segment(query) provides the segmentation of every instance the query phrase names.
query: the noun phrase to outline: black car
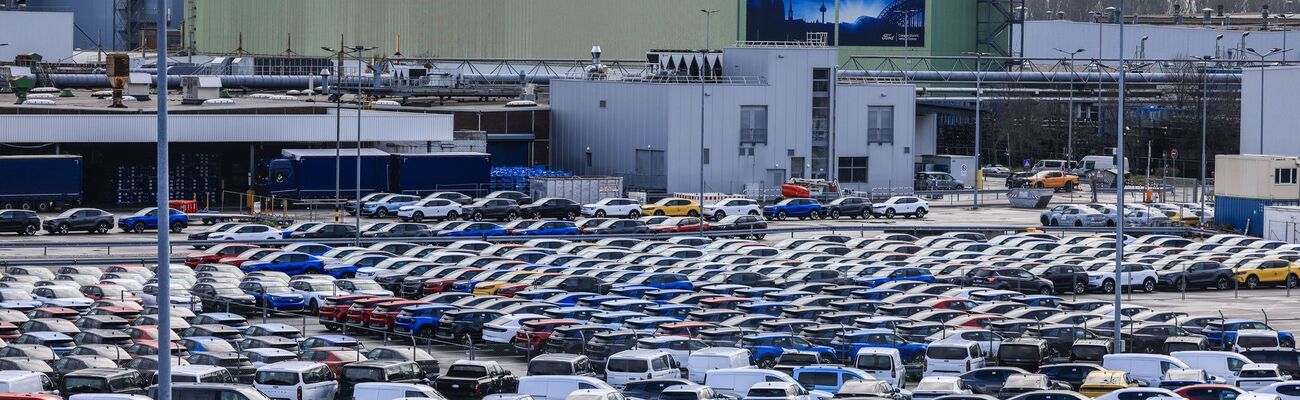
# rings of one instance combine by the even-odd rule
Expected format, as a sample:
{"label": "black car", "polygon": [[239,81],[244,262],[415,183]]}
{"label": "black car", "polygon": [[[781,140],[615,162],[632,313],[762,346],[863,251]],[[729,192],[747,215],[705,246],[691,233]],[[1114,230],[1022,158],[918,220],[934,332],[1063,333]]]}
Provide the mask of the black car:
{"label": "black car", "polygon": [[1067,355],[1076,340],[1083,339],[1097,339],[1099,337],[1083,327],[1072,325],[1054,324],[1029,327],[1023,336],[1027,337],[1032,337],[1045,340],[1053,353],[1060,355]]}
{"label": "black car", "polygon": [[1006,188],[1015,188],[1028,187],[1029,179],[1033,177],[1036,174],[1033,172],[1016,172],[1007,176],[1006,181]]}
{"label": "black car", "polygon": [[572,275],[570,276],[563,276],[549,281],[539,287],[540,288],[559,289],[570,293],[585,292],[603,294],[608,293],[612,285],[596,277],[581,275]]}
{"label": "black car", "polygon": [[971,278],[969,282],[971,286],[984,287],[999,290],[1011,290],[1025,293],[1054,294],[1054,288],[1051,281],[1036,276],[1022,268],[1008,267],[1006,268],[998,268],[977,270]]}
{"label": "black car", "polygon": [[76,394],[89,393],[134,394],[143,394],[149,382],[140,371],[121,368],[89,368],[69,372],[63,375],[58,394],[66,398]]}
{"label": "black car", "polygon": [[1038,372],[1048,376],[1050,380],[1068,383],[1076,391],[1086,378],[1091,372],[1105,370],[1098,365],[1083,363],[1063,363],[1059,364],[1046,365],[1039,368]]}
{"label": "black car", "polygon": [[1183,291],[1190,288],[1200,288],[1226,290],[1230,288],[1233,281],[1233,271],[1219,262],[1207,260],[1200,261],[1185,261],[1181,263],[1168,266],[1164,269],[1156,271],[1158,276],[1157,287],[1164,289]]}
{"label": "black car", "polygon": [[602,223],[594,227],[586,228],[581,228],[581,232],[585,234],[642,234],[649,233],[649,229],[644,222],[637,220],[607,220]]}
{"label": "black car", "polygon": [[591,340],[596,334],[604,332],[612,331],[613,329],[605,325],[568,325],[564,326],[555,327],[547,338],[545,344],[545,351],[548,353],[559,353],[582,354],[586,343]]}
{"label": "black car", "polygon": [[516,219],[520,216],[520,208],[517,203],[513,200],[501,198],[502,199],[485,198],[468,205],[462,207],[463,215],[467,220],[480,221],[490,218],[505,221],[510,221]]}
{"label": "black car", "polygon": [[119,368],[118,364],[114,359],[102,357],[95,355],[71,355],[60,358],[52,364],[54,371],[54,376],[58,381],[64,375],[76,371],[94,368]]}
{"label": "black car", "polygon": [[481,309],[463,309],[445,312],[440,318],[434,334],[435,339],[464,343],[467,338],[477,342],[481,342],[483,325],[505,314],[498,311]]}
{"label": "black car", "polygon": [[293,232],[290,237],[296,239],[306,238],[325,239],[352,238],[357,237],[357,231],[355,226],[350,224],[336,223],[322,223],[322,224],[314,226],[305,230]]}
{"label": "black car", "polygon": [[861,217],[866,218],[870,217],[872,213],[873,205],[869,199],[851,196],[849,197],[842,197],[831,201],[823,206],[823,214],[832,219],[837,219],[844,216],[854,219]]}
{"label": "black car", "polygon": [[416,237],[430,237],[435,235],[428,225],[417,223],[394,223],[385,226],[377,230],[364,232],[362,234],[363,237],[393,237],[397,238]]}
{"label": "black car", "polygon": [[342,366],[338,382],[338,389],[337,396],[341,398],[351,398],[357,383],[370,382],[415,383],[424,383],[427,379],[416,363],[408,361],[386,360],[367,360],[352,363]]}
{"label": "black car", "polygon": [[0,232],[14,232],[21,235],[34,235],[40,228],[42,223],[40,219],[34,211],[9,209],[11,210],[0,210]]}
{"label": "black car", "polygon": [[418,364],[420,368],[428,379],[432,379],[438,375],[440,371],[440,365],[438,360],[424,350],[403,346],[383,346],[370,349],[366,354],[367,359],[374,360],[387,360],[412,361]]}
{"label": "black car", "polygon": [[622,351],[636,348],[637,340],[648,336],[633,330],[617,330],[596,333],[585,343],[583,352],[576,352],[582,354],[586,354],[592,361],[597,370],[603,370],[606,359],[611,355]]}
{"label": "black car", "polygon": [[659,400],[663,391],[669,387],[683,385],[693,385],[694,383],[686,379],[666,378],[650,379],[630,382],[626,384],[622,391],[626,397],[647,400]]}
{"label": "black car", "polygon": [[207,283],[197,283],[191,288],[190,292],[201,301],[203,311],[217,311],[236,312],[254,307],[255,303],[255,298],[251,295],[244,292],[236,286],[223,286]]}
{"label": "black car", "polygon": [[503,190],[501,191],[495,191],[490,193],[483,197],[483,199],[507,199],[515,201],[518,204],[527,204],[535,202],[528,194],[516,191]]}
{"label": "black car", "polygon": [[521,214],[528,218],[536,219],[547,218],[561,218],[567,220],[575,220],[581,213],[581,205],[569,199],[552,197],[550,198],[543,198],[529,204],[520,206],[520,210]]}
{"label": "black car", "polygon": [[1275,363],[1283,373],[1293,376],[1300,376],[1300,350],[1288,349],[1279,349],[1277,350],[1249,350],[1240,352],[1241,355],[1256,363]]}
{"label": "black car", "polygon": [[[761,230],[768,229],[767,221],[762,217],[755,215],[733,215],[725,217],[714,223],[709,225],[709,230],[714,231],[744,231]],[[753,239],[761,240],[765,235],[760,233],[752,235]]]}
{"label": "black car", "polygon": [[999,366],[1017,367],[1030,371],[1037,371],[1039,367],[1050,363],[1055,354],[1046,340],[1038,338],[1021,337],[1003,341],[1000,345],[996,357]]}
{"label": "black car", "polygon": [[1028,374],[1029,372],[1023,369],[1016,367],[984,367],[961,374],[957,377],[976,394],[983,394],[996,395],[1006,381],[1011,375],[1022,374]]}
{"label": "black car", "polygon": [[238,352],[231,351],[229,352],[202,352],[192,353],[188,360],[191,365],[206,365],[226,368],[238,383],[251,384],[255,373],[255,368],[250,361]]}
{"label": "black car", "polygon": [[103,234],[108,232],[115,224],[115,215],[102,210],[91,208],[76,208],[68,210],[57,216],[44,221],[44,230],[53,234],[66,234],[72,231],[83,231]]}
{"label": "black car", "polygon": [[517,391],[518,381],[511,371],[507,370],[494,361],[482,361],[458,360],[449,367],[447,374],[436,378],[432,385],[439,393],[450,399],[478,399],[490,394],[503,393],[512,393]]}
{"label": "black car", "polygon": [[461,205],[473,203],[474,199],[471,197],[458,192],[436,192],[423,198],[426,199],[446,199]]}
{"label": "black car", "polygon": [[1158,354],[1163,350],[1166,340],[1171,337],[1185,337],[1200,336],[1188,332],[1184,329],[1176,325],[1163,323],[1136,323],[1122,327],[1121,335],[1128,349],[1132,351],[1151,354]]}
{"label": "black car", "polygon": [[1086,293],[1088,277],[1086,271],[1081,267],[1073,265],[1063,264],[1055,264],[1032,267],[1029,271],[1032,274],[1051,282],[1053,286],[1057,291],[1062,292],[1069,290],[1073,293],[1079,294]]}

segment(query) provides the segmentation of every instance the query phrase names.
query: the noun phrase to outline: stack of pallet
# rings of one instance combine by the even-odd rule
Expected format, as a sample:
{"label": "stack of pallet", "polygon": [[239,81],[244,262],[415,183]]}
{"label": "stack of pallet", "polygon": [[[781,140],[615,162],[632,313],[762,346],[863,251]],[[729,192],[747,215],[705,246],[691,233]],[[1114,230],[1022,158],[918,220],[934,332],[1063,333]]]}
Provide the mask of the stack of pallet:
{"label": "stack of pallet", "polygon": [[[170,167],[169,171],[170,199],[197,200],[201,202],[210,198],[217,199],[220,191],[220,168],[219,155],[210,153],[177,154]],[[152,165],[126,165],[117,167],[115,179],[117,205],[146,205],[155,203],[157,190],[156,181],[156,168]]]}
{"label": "stack of pallet", "polygon": [[491,171],[491,175],[490,190],[494,191],[501,190],[509,190],[529,193],[529,177],[563,177],[572,176],[572,173],[564,171],[552,170],[536,167],[494,167]]}

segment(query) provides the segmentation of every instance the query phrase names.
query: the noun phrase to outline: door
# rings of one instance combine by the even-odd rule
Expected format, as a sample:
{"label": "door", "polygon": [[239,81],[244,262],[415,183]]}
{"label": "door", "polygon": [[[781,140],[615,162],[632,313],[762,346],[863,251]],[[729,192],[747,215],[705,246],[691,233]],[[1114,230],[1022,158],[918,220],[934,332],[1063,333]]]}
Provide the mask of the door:
{"label": "door", "polygon": [[665,160],[664,151],[660,150],[638,149],[635,154],[635,186],[641,187],[649,191],[661,191],[666,189]]}
{"label": "door", "polygon": [[786,171],[781,169],[767,169],[766,172],[766,180],[764,183],[764,187],[778,187],[786,181]]}

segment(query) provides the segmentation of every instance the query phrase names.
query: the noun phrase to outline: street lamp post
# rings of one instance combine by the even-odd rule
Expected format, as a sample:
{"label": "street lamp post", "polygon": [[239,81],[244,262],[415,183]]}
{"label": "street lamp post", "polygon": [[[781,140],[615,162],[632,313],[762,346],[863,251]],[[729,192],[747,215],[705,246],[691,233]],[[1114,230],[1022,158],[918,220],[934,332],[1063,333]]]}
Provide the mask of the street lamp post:
{"label": "street lamp post", "polygon": [[1266,68],[1265,59],[1275,54],[1284,53],[1292,49],[1273,48],[1264,53],[1259,52],[1252,48],[1246,48],[1245,52],[1260,58],[1260,86],[1259,122],[1259,154],[1265,154],[1264,149],[1264,93],[1264,81]]}
{"label": "street lamp post", "polygon": [[[335,213],[334,218],[336,223],[341,220],[341,152],[341,93],[340,97],[336,104],[336,148],[335,171],[335,194],[334,198],[335,208]],[[335,92],[338,92],[342,79],[342,74],[344,63],[343,57],[346,51],[343,42],[343,35],[340,35],[340,43],[338,49],[322,46],[321,49],[331,53],[337,53],[338,61],[338,66],[334,72],[335,78]]]}
{"label": "street lamp post", "polygon": [[[980,52],[966,52],[967,55],[975,56],[977,61],[975,74],[976,76],[976,104],[975,123],[974,154],[976,165],[976,173],[980,174],[980,149],[981,129],[982,107],[982,58],[990,55],[990,53]],[[978,174],[976,183],[973,187],[973,198],[972,209],[979,209],[979,187],[983,176]]]}
{"label": "street lamp post", "polygon": [[[157,281],[159,289],[156,301],[159,309],[158,336],[159,349],[158,356],[158,386],[157,399],[162,400],[171,400],[172,379],[171,372],[171,362],[173,355],[170,347],[171,327],[170,252],[169,157],[169,147],[167,126],[168,110],[168,91],[169,87],[167,49],[167,29],[157,29],[156,42],[157,59],[156,63],[157,111],[157,191],[156,196],[157,206],[155,214],[159,222],[157,228]],[[167,27],[168,0],[157,0],[157,27]],[[161,221],[169,221],[165,226]]]}
{"label": "street lamp post", "polygon": [[1056,48],[1054,50],[1069,56],[1069,64],[1071,75],[1070,88],[1067,123],[1067,146],[1066,157],[1067,161],[1072,161],[1073,151],[1072,153],[1073,135],[1074,105],[1074,82],[1077,74],[1073,67],[1075,56],[1086,49],[1078,49],[1074,51],[1067,51]]}
{"label": "street lamp post", "polygon": [[361,198],[362,132],[361,120],[362,112],[362,94],[361,75],[364,64],[363,53],[377,48],[359,45],[355,45],[350,48],[357,58],[358,63],[357,86],[356,100],[357,104],[357,119],[356,166],[356,182],[355,193],[356,205],[355,209],[356,245],[360,247],[361,231],[361,219],[362,207]]}
{"label": "street lamp post", "polygon": [[[1116,182],[1116,210],[1115,265],[1113,278],[1116,283],[1114,290],[1113,334],[1114,342],[1114,353],[1121,353],[1123,348],[1123,341],[1121,331],[1122,292],[1121,287],[1124,256],[1124,205],[1125,189],[1124,176],[1126,164],[1124,154],[1125,118],[1125,88],[1127,68],[1124,59],[1124,21],[1122,16],[1119,20],[1119,42],[1118,61],[1119,73],[1118,93],[1116,162],[1118,166]],[[1119,14],[1123,16],[1124,0],[1119,0]]]}
{"label": "street lamp post", "polygon": [[711,21],[711,15],[720,11],[718,10],[700,9],[699,11],[704,13],[706,25],[705,36],[705,44],[704,48],[701,52],[701,64],[707,68],[701,68],[700,85],[700,147],[699,170],[699,195],[698,202],[700,208],[698,214],[699,221],[698,228],[698,232],[702,235],[705,229],[704,224],[705,180],[704,176],[705,150],[705,105],[706,99],[705,84],[706,70],[711,73],[711,67],[707,61],[707,57],[710,45]]}
{"label": "street lamp post", "polygon": [[[1205,203],[1207,152],[1208,112],[1208,73],[1209,61],[1215,58],[1211,56],[1204,56],[1199,58],[1202,62],[1202,105],[1201,126],[1202,130],[1200,172],[1200,190],[1198,198],[1199,206],[1201,210],[1201,219],[1205,217],[1204,207]],[[1201,221],[1202,230],[1204,227],[1204,221]]]}

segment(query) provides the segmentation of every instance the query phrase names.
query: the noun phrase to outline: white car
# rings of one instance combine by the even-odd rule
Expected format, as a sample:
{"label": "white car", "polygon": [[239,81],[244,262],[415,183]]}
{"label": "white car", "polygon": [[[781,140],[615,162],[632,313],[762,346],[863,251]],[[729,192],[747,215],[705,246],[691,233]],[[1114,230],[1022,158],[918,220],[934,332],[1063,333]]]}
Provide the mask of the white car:
{"label": "white car", "polygon": [[[179,283],[171,285],[170,300],[173,306],[200,312],[202,311],[202,303],[194,296],[186,289],[193,284],[187,284],[173,276],[173,280]],[[141,298],[141,304],[147,307],[157,306],[157,297],[159,288],[156,283],[151,283],[144,286],[144,288],[136,295]]]}
{"label": "white car", "polygon": [[1284,374],[1280,369],[1279,365],[1274,363],[1245,364],[1239,372],[1236,383],[1241,389],[1249,391],[1264,388],[1277,383],[1290,380],[1291,376]]}
{"label": "white car", "polygon": [[398,210],[397,215],[403,221],[410,221],[421,222],[426,218],[433,218],[441,220],[457,219],[462,213],[461,204],[455,202],[447,199],[439,198],[426,198],[411,205],[401,206]]}
{"label": "white car", "polygon": [[320,304],[325,304],[325,299],[329,297],[350,294],[334,285],[333,281],[322,279],[304,279],[290,282],[289,285],[292,292],[301,295],[307,302],[307,307],[309,311],[315,311]]}
{"label": "white car", "polygon": [[1133,263],[1124,264],[1120,276],[1122,283],[1117,286],[1114,277],[1115,273],[1114,264],[1098,264],[1086,271],[1088,276],[1088,290],[1098,290],[1104,293],[1113,293],[1120,286],[1130,286],[1148,292],[1154,291],[1158,276],[1150,265]]}
{"label": "white car", "polygon": [[1236,399],[1247,400],[1300,400],[1300,380],[1288,380],[1290,381],[1277,382],[1241,395]]}
{"label": "white car", "polygon": [[913,399],[931,399],[947,395],[951,395],[972,394],[972,392],[961,380],[961,378],[954,376],[927,376],[922,379],[912,391]]}
{"label": "white car", "polygon": [[0,288],[0,309],[26,311],[40,306],[41,302],[33,298],[30,290],[18,288]]}
{"label": "white car", "polygon": [[208,234],[207,240],[251,241],[256,240],[278,240],[283,238],[282,232],[265,225],[255,224],[243,224],[241,226],[223,231]]}
{"label": "white car", "polygon": [[70,308],[78,310],[86,310],[94,301],[85,297],[75,288],[67,286],[44,286],[33,289],[32,294],[33,299],[40,302],[43,306],[50,306]]}
{"label": "white car", "polygon": [[707,220],[719,220],[729,215],[761,215],[762,208],[757,201],[750,199],[735,198],[731,199],[724,199],[712,204],[705,205],[703,209],[703,213]]}
{"label": "white car", "polygon": [[634,219],[640,217],[641,213],[641,204],[637,200],[626,198],[607,198],[599,200],[595,203],[582,205],[581,212],[583,216],[601,218],[609,216],[623,216]]}
{"label": "white car", "polygon": [[895,196],[881,203],[873,204],[873,215],[878,218],[883,217],[891,219],[896,215],[902,215],[906,217],[914,216],[917,218],[923,218],[928,212],[929,205],[926,201],[914,196]]}
{"label": "white car", "polygon": [[495,319],[483,325],[482,334],[483,340],[491,344],[502,345],[511,345],[522,324],[526,322],[535,320],[546,319],[546,316],[538,314],[523,313],[517,314],[505,315]]}
{"label": "white car", "polygon": [[781,382],[761,382],[750,387],[743,399],[750,400],[811,400],[821,398],[797,383]]}

